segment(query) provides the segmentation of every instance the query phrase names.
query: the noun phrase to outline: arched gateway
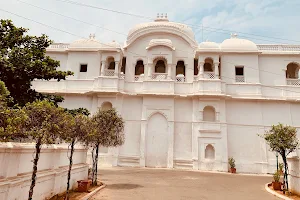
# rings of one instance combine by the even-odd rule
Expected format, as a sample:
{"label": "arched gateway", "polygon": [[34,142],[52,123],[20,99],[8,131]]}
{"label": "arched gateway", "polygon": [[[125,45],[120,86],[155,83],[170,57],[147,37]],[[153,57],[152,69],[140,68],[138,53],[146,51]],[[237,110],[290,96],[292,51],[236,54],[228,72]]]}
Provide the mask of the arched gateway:
{"label": "arched gateway", "polygon": [[168,151],[168,124],[167,120],[162,114],[158,113],[152,115],[149,120],[148,123],[146,137],[146,145],[145,166],[148,167],[167,167]]}

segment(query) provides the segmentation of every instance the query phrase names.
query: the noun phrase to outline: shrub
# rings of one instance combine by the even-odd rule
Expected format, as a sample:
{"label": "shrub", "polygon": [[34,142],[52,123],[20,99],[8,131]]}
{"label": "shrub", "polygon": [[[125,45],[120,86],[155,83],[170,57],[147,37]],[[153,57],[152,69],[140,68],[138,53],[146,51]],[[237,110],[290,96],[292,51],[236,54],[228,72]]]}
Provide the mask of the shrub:
{"label": "shrub", "polygon": [[280,178],[280,172],[279,171],[275,171],[275,173],[273,175],[274,182],[279,182]]}
{"label": "shrub", "polygon": [[228,162],[230,166],[230,168],[235,168],[235,161],[231,156],[229,159],[228,157]]}

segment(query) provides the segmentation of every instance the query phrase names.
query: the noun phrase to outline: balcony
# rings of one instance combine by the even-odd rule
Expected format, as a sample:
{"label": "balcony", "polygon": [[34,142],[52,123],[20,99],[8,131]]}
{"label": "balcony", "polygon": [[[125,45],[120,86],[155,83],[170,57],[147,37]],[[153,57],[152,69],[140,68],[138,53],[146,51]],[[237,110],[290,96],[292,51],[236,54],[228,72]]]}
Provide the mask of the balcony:
{"label": "balcony", "polygon": [[104,72],[104,76],[115,76],[115,71],[113,70],[105,70]]}
{"label": "balcony", "polygon": [[153,73],[151,77],[152,80],[158,80],[158,81],[162,80],[166,80],[167,78],[167,73]]}
{"label": "balcony", "polygon": [[236,75],[235,78],[235,82],[240,83],[244,83],[245,81],[245,77],[242,75]]}
{"label": "balcony", "polygon": [[264,52],[265,51],[270,51],[277,52],[275,51],[280,52],[278,51],[289,52],[300,51],[300,45],[277,45],[267,44],[265,45],[257,45],[257,46],[259,50]]}
{"label": "balcony", "polygon": [[300,86],[300,79],[286,79],[287,85],[294,86]]}
{"label": "balcony", "polygon": [[204,72],[203,77],[205,79],[219,79],[219,76],[214,73],[216,72]]}

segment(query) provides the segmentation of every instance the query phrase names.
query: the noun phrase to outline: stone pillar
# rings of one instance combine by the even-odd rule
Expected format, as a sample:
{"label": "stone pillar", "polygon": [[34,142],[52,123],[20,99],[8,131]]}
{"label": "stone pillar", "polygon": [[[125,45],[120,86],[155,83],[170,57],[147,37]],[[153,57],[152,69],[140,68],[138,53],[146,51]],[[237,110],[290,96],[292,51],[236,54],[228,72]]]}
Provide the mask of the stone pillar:
{"label": "stone pillar", "polygon": [[152,73],[153,63],[148,63],[148,79],[151,79]]}
{"label": "stone pillar", "polygon": [[142,120],[141,123],[141,131],[140,146],[140,167],[145,167],[145,144],[146,134],[147,122],[146,120]]}
{"label": "stone pillar", "polygon": [[115,61],[115,65],[114,76],[118,76],[119,68],[119,61]]}
{"label": "stone pillar", "polygon": [[219,62],[215,62],[214,65],[215,75],[218,80],[219,77]]}
{"label": "stone pillar", "polygon": [[170,80],[171,80],[171,74],[172,66],[170,63],[168,66],[168,70],[167,79]]}
{"label": "stone pillar", "polygon": [[167,168],[173,168],[174,164],[173,166],[174,154],[174,122],[170,122],[169,120],[168,125],[169,138],[168,136],[169,142],[168,153]]}
{"label": "stone pillar", "polygon": [[202,78],[203,78],[204,70],[204,62],[199,62],[199,71],[198,76]]}
{"label": "stone pillar", "polygon": [[105,61],[101,61],[102,65],[101,63],[101,76],[104,76],[105,70],[105,64],[106,62]]}

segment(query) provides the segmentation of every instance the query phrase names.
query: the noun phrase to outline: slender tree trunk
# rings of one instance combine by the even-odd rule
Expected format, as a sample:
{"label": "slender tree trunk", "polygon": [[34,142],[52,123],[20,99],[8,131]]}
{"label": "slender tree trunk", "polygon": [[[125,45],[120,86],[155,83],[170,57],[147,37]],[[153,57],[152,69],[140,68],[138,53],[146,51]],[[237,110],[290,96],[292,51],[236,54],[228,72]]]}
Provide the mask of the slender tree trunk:
{"label": "slender tree trunk", "polygon": [[94,180],[94,185],[97,185],[97,174],[98,170],[97,172],[98,168],[98,158],[99,148],[99,144],[97,144],[96,148],[95,163],[95,173],[94,177],[95,175]]}
{"label": "slender tree trunk", "polygon": [[69,167],[67,181],[67,188],[66,195],[65,199],[68,200],[69,200],[69,193],[70,183],[71,173],[73,161],[73,155],[74,151],[75,139],[73,139],[71,143],[71,151],[69,159]]}
{"label": "slender tree trunk", "polygon": [[33,194],[33,190],[35,186],[36,181],[37,167],[38,162],[41,149],[41,142],[42,141],[38,140],[35,146],[35,157],[33,163],[33,170],[32,174],[31,183],[30,187],[28,200],[32,200]]}
{"label": "slender tree trunk", "polygon": [[93,147],[92,152],[92,183],[94,183],[95,171],[95,154],[94,156],[95,152],[95,147]]}
{"label": "slender tree trunk", "polygon": [[285,155],[286,154],[282,155],[283,160],[285,169],[284,176],[284,181],[286,185],[286,191],[289,191],[288,184],[288,167],[287,160]]}

